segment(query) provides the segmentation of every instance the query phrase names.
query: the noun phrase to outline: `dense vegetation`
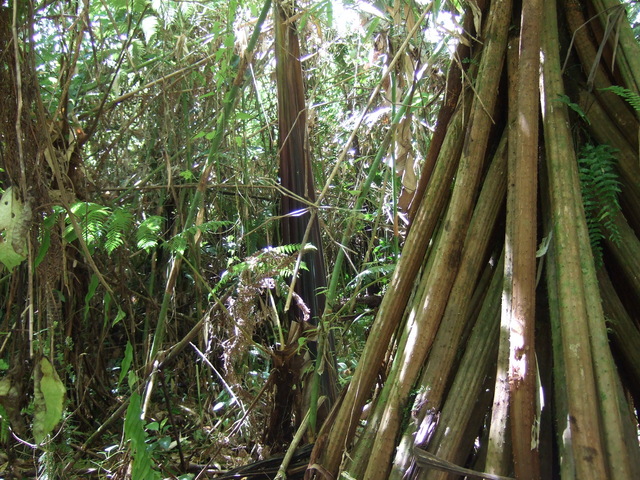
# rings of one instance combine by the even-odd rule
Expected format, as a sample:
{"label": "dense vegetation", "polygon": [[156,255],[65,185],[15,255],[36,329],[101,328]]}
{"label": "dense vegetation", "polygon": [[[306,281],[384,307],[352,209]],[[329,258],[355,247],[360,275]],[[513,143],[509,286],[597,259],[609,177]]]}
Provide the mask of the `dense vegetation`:
{"label": "dense vegetation", "polygon": [[637,160],[640,101],[640,51],[632,29],[640,6],[629,1],[626,12],[616,1],[514,2],[505,0],[248,2],[213,0],[206,2],[129,0],[66,2],[0,2],[0,141],[2,301],[0,324],[0,473],[3,478],[205,478],[312,443],[300,461],[315,478],[332,478],[340,468],[344,478],[431,478],[464,467],[520,478],[632,478],[640,472],[638,457],[639,348],[640,168]]}

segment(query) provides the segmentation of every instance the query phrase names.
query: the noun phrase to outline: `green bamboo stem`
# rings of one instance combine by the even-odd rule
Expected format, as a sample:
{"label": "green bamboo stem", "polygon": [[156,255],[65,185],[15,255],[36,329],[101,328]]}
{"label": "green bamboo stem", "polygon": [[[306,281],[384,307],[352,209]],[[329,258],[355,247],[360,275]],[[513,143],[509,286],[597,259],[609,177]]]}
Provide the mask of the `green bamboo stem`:
{"label": "green bamboo stem", "polygon": [[412,386],[415,382],[434,338],[459,266],[461,252],[471,216],[473,204],[482,172],[494,109],[497,102],[497,83],[494,78],[499,78],[503,66],[511,11],[511,1],[493,1],[488,17],[487,34],[476,86],[476,95],[472,104],[470,121],[449,207],[445,215],[442,235],[433,251],[435,256],[432,268],[427,272],[423,297],[413,304],[408,318],[415,318],[415,323],[402,358],[403,363],[399,373],[392,383],[387,382],[384,388],[390,388],[393,393],[387,403],[372,450],[376,456],[369,463],[363,479],[374,479],[386,476],[395,448],[395,439],[399,432],[405,406]]}
{"label": "green bamboo stem", "polygon": [[[586,222],[582,208],[579,179],[576,175],[573,179],[574,198],[576,202],[576,211],[581,212],[578,223],[578,229],[585,297],[587,308],[593,363],[599,402],[600,414],[603,421],[602,426],[611,480],[622,480],[636,477],[632,475],[631,458],[640,458],[640,450],[637,442],[631,443],[626,442],[624,422],[629,420],[621,410],[623,403],[618,386],[620,382],[610,349],[593,257]],[[632,254],[625,259],[627,263],[634,263],[636,276],[640,270],[640,264],[637,257]],[[640,255],[640,248],[636,248],[635,253]],[[636,247],[640,247],[640,243],[636,240]],[[618,220],[623,219],[620,213]]]}
{"label": "green bamboo stem", "polygon": [[[480,396],[485,379],[497,356],[497,346],[499,334],[501,298],[504,263],[504,255],[501,255],[476,324],[473,329],[457,372],[442,410],[438,424],[426,450],[442,459],[455,462],[462,457],[466,457],[469,452],[459,451],[464,446],[467,434],[467,425],[471,422],[475,404]],[[423,480],[444,480],[448,478],[446,473],[434,470],[423,470],[416,478]]]}
{"label": "green bamboo stem", "polygon": [[640,241],[633,230],[627,222],[623,214],[619,212],[614,221],[615,227],[620,235],[620,241],[616,242],[607,237],[606,242],[608,248],[619,269],[623,272],[626,282],[626,287],[636,299],[640,299]]}
{"label": "green bamboo stem", "polygon": [[[408,235],[406,243],[393,275],[387,292],[384,297],[377,317],[351,383],[348,388],[344,402],[350,407],[340,409],[333,424],[326,426],[331,432],[321,432],[321,436],[329,434],[329,443],[323,450],[325,469],[330,463],[337,469],[343,453],[345,438],[351,438],[355,430],[363,406],[369,395],[377,374],[376,366],[380,366],[389,346],[389,342],[401,319],[409,297],[414,288],[415,278],[424,261],[424,256],[431,238],[447,199],[452,177],[458,164],[462,147],[463,134],[469,109],[468,101],[462,103],[454,115],[449,125],[442,125],[437,127],[448,129],[434,172],[423,201]],[[471,100],[471,95],[466,95],[467,100]]]}
{"label": "green bamboo stem", "polygon": [[[504,136],[494,156],[483,184],[467,234],[461,260],[461,266],[451,291],[441,323],[429,355],[428,361],[419,381],[419,392],[414,403],[421,406],[416,413],[421,432],[431,431],[430,421],[424,421],[429,412],[440,410],[445,390],[449,383],[458,350],[474,306],[469,292],[475,289],[487,256],[492,233],[504,202],[506,191],[506,136]],[[416,436],[416,425],[412,421],[404,434],[406,449],[398,449],[391,474],[391,479],[408,468],[411,461],[411,449],[407,447],[414,441],[421,445],[425,440],[422,435]]]}
{"label": "green bamboo stem", "polygon": [[[576,466],[572,447],[571,428],[569,421],[569,407],[567,391],[564,387],[567,383],[566,374],[566,369],[563,352],[562,328],[560,322],[560,301],[558,297],[558,277],[556,265],[559,263],[552,244],[546,254],[546,273],[548,302],[550,315],[552,348],[554,361],[553,376],[555,387],[553,393],[556,429],[556,442],[558,449],[559,466],[560,478],[564,480],[576,480]],[[549,211],[547,200],[545,211]]]}
{"label": "green bamboo stem", "polygon": [[507,317],[510,330],[509,379],[510,393],[510,422],[512,433],[512,451],[517,479],[540,479],[539,443],[536,431],[536,368],[534,335],[535,329],[537,212],[538,127],[539,119],[539,77],[540,41],[542,17],[542,0],[530,0],[522,4],[517,91],[517,111],[513,131],[515,139],[514,154],[509,157],[509,173],[505,246],[505,290],[502,315]]}
{"label": "green bamboo stem", "polygon": [[545,16],[543,24],[543,118],[553,231],[552,241],[556,252],[557,285],[560,323],[568,405],[571,441],[576,465],[576,476],[582,480],[608,478],[605,455],[599,420],[600,415],[592,361],[589,329],[580,252],[576,240],[578,236],[578,221],[582,218],[576,208],[573,187],[577,174],[577,167],[566,107],[555,100],[564,93],[560,71],[559,44],[555,0],[548,0],[545,4]]}
{"label": "green bamboo stem", "polygon": [[638,346],[640,342],[640,331],[622,303],[606,270],[601,268],[598,272],[598,277],[605,315],[610,331],[610,336],[620,358],[626,375],[629,379],[627,385],[637,405],[640,401],[640,350]]}
{"label": "green bamboo stem", "polygon": [[[506,475],[510,470],[513,462],[511,452],[511,435],[509,419],[510,396],[509,377],[510,323],[510,302],[504,301],[502,305],[501,324],[499,340],[492,411],[488,434],[485,464],[484,469],[489,473]],[[508,98],[517,99],[519,52],[519,37],[510,38],[507,54],[507,66]],[[515,159],[515,120],[517,116],[517,102],[508,102],[508,159]],[[505,282],[503,286],[503,298],[508,298],[510,294],[510,282]],[[513,202],[513,196],[509,196],[507,202]],[[511,211],[513,206],[508,207]],[[508,257],[512,257],[511,252]]]}

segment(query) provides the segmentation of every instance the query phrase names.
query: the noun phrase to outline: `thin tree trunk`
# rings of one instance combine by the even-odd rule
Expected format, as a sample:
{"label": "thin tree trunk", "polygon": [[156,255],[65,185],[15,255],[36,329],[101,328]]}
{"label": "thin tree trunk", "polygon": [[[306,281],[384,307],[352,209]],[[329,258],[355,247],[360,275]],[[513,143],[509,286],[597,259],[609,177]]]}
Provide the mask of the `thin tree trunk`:
{"label": "thin tree trunk", "polygon": [[536,368],[534,334],[535,326],[536,254],[537,226],[537,183],[539,96],[538,86],[540,50],[540,34],[542,22],[542,0],[523,1],[519,53],[519,59],[514,156],[509,158],[509,176],[507,210],[507,228],[505,242],[505,285],[509,295],[504,296],[504,311],[509,318],[510,336],[509,379],[510,391],[510,414],[514,467],[518,479],[535,479],[540,478],[536,424]]}
{"label": "thin tree trunk", "polygon": [[548,0],[545,4],[545,15],[543,37],[543,49],[545,56],[543,66],[543,108],[544,130],[552,216],[555,269],[557,273],[557,284],[560,326],[566,385],[558,385],[557,388],[566,388],[569,414],[569,428],[577,479],[599,479],[608,478],[605,455],[599,419],[599,413],[590,342],[579,247],[576,241],[578,234],[577,221],[583,216],[577,210],[572,186],[577,175],[577,164],[573,146],[566,107],[554,100],[564,93],[560,71],[560,61],[558,51],[558,35],[555,0]]}

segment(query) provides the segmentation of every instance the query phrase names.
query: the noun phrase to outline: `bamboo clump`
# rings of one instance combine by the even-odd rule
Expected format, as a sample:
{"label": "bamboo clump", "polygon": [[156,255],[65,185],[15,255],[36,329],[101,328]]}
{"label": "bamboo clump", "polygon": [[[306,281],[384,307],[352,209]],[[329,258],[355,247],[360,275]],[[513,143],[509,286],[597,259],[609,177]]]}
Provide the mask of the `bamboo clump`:
{"label": "bamboo clump", "polygon": [[[624,17],[616,19],[620,35],[604,35],[618,2],[520,2],[493,0],[483,10],[482,29],[468,54],[475,60],[460,84],[455,107],[449,116],[443,114],[428,158],[436,159],[424,179],[404,250],[385,296],[359,365],[332,422],[323,427],[308,478],[320,472],[361,479],[455,479],[451,464],[503,478],[639,478],[640,469],[637,427],[639,329],[633,306],[640,298],[638,254],[640,223],[640,168],[637,160],[639,123],[637,114],[621,97],[603,89],[616,84],[638,93],[637,44]],[[623,241],[606,243],[603,266],[596,263],[592,254],[578,175],[577,155],[582,142],[607,143],[618,150],[622,210],[615,221]],[[361,428],[359,418],[366,402],[373,411]],[[375,385],[381,368],[388,374],[383,385]],[[621,54],[612,56],[616,40]],[[574,133],[579,123],[585,133]],[[574,114],[577,105],[585,117]]]}

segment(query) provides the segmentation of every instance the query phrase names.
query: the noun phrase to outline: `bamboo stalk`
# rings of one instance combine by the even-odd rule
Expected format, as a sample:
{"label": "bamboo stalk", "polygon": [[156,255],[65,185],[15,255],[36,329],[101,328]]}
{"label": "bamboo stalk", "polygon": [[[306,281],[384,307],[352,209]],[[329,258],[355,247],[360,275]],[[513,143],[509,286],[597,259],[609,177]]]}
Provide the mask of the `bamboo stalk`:
{"label": "bamboo stalk", "polygon": [[536,432],[536,369],[534,336],[535,326],[536,257],[537,223],[537,179],[538,145],[540,36],[542,20],[542,0],[530,0],[522,5],[517,92],[517,111],[514,128],[515,145],[513,155],[509,157],[509,173],[505,246],[505,290],[502,315],[507,316],[510,330],[509,379],[510,393],[510,422],[512,433],[512,451],[517,479],[539,479],[540,475],[538,438]]}
{"label": "bamboo stalk", "polygon": [[560,301],[558,297],[558,277],[556,265],[558,261],[552,244],[546,254],[547,261],[546,271],[547,291],[551,325],[551,336],[554,364],[553,372],[554,386],[553,396],[556,428],[556,442],[558,450],[560,478],[564,480],[572,480],[576,478],[576,466],[573,452],[567,391],[564,387],[567,383],[566,370],[562,347],[563,343],[562,336],[562,330],[560,322]]}
{"label": "bamboo stalk", "polygon": [[555,100],[563,91],[558,48],[559,44],[555,0],[546,0],[545,5],[545,14],[542,40],[544,53],[542,90],[544,130],[553,236],[552,241],[558,256],[553,257],[557,274],[558,305],[566,385],[557,385],[558,388],[566,387],[568,402],[569,430],[576,466],[576,477],[582,479],[599,479],[608,478],[599,420],[599,409],[592,360],[588,320],[579,249],[575,240],[578,236],[578,214],[572,186],[577,178],[577,167],[566,107]]}
{"label": "bamboo stalk", "polygon": [[494,109],[497,102],[497,84],[494,80],[499,77],[502,69],[511,9],[511,1],[499,1],[493,2],[489,13],[485,49],[482,56],[471,114],[469,127],[449,207],[443,221],[442,237],[434,249],[435,259],[426,279],[425,296],[414,303],[408,318],[415,318],[416,322],[409,338],[402,360],[403,364],[398,375],[390,385],[388,381],[384,388],[390,388],[394,392],[386,406],[372,451],[375,452],[375,459],[369,463],[363,479],[374,479],[386,476],[395,448],[395,439],[398,434],[408,396],[432,343],[436,332],[459,265],[461,251],[471,215],[473,201],[477,190],[484,161]]}
{"label": "bamboo stalk", "polygon": [[369,397],[380,366],[387,351],[391,337],[398,327],[410,295],[414,288],[416,276],[423,263],[429,242],[447,201],[452,179],[458,164],[463,146],[463,134],[469,111],[469,94],[466,101],[461,101],[449,125],[439,125],[438,128],[447,129],[447,134],[442,146],[432,177],[405,244],[402,255],[399,260],[381,305],[364,350],[346,394],[344,403],[350,407],[340,409],[334,422],[325,425],[320,436],[327,442],[320,453],[321,459],[318,464],[337,469],[342,457],[345,443],[349,443],[355,431],[362,408]]}
{"label": "bamboo stalk", "polygon": [[625,375],[629,380],[627,384],[636,404],[640,403],[640,350],[638,346],[640,342],[640,332],[619,298],[606,270],[601,268],[598,272],[598,277],[605,315],[611,332],[610,336],[620,358]]}
{"label": "bamboo stalk", "polygon": [[[443,317],[419,383],[419,391],[414,404],[421,407],[415,412],[421,432],[431,431],[433,426],[430,421],[424,421],[429,413],[440,409],[444,396],[445,389],[451,380],[451,374],[466,325],[471,316],[473,305],[473,296],[468,293],[474,290],[489,252],[490,242],[506,193],[506,135],[498,147],[479,196],[466,238],[461,260],[461,265],[450,294]],[[411,445],[414,440],[418,445],[427,441],[423,434],[416,435],[416,424],[412,422],[404,434],[406,446],[404,450],[398,449],[390,479],[408,469],[411,460]]]}
{"label": "bamboo stalk", "polygon": [[[505,256],[501,255],[476,324],[467,343],[461,363],[443,407],[439,422],[427,449],[431,453],[442,459],[454,462],[467,456],[469,452],[460,451],[467,433],[467,427],[474,412],[474,406],[480,396],[484,381],[497,356],[497,342],[499,337],[501,296]],[[422,480],[444,480],[449,475],[441,471],[431,470],[424,470],[416,477]]]}
{"label": "bamboo stalk", "polygon": [[[462,86],[463,73],[462,68],[463,62],[471,53],[470,46],[464,42],[460,42],[453,56],[454,60],[451,62],[447,76],[445,97],[439,110],[436,124],[438,127],[432,136],[429,148],[421,170],[417,188],[408,212],[409,219],[412,223],[423,198],[431,177],[446,135],[450,135],[444,126],[450,124],[453,113],[457,110],[460,96],[463,90]],[[469,32],[470,37],[477,33],[473,27],[472,15],[465,13],[463,32]],[[480,0],[477,2],[479,10],[484,10],[487,0]]]}
{"label": "bamboo stalk", "polygon": [[633,230],[627,222],[623,214],[619,213],[614,220],[615,226],[620,234],[620,241],[616,242],[607,237],[606,242],[608,248],[618,267],[624,274],[626,282],[626,287],[636,300],[640,300],[640,241]]}
{"label": "bamboo stalk", "polygon": [[[510,302],[503,301],[502,306],[501,325],[498,346],[498,353],[495,378],[494,395],[486,449],[485,471],[496,474],[507,474],[512,468],[511,442],[511,435],[509,421],[509,358],[510,316],[504,313],[509,312]],[[508,98],[517,99],[518,69],[519,56],[518,45],[519,38],[514,36],[509,41],[509,47],[507,53],[507,66]],[[515,159],[515,123],[517,102],[508,102],[508,159]],[[503,286],[503,297],[509,294],[510,285],[506,282]],[[513,202],[513,196],[507,198],[507,202]]]}
{"label": "bamboo stalk", "polygon": [[[629,418],[622,415],[621,407],[623,403],[618,386],[620,382],[610,349],[595,268],[586,221],[583,210],[579,181],[576,174],[573,179],[574,198],[576,202],[576,211],[580,212],[578,224],[578,239],[581,252],[581,267],[583,278],[591,345],[600,412],[610,475],[611,480],[622,480],[633,478],[630,458],[640,458],[640,450],[637,442],[629,443],[625,441],[625,426],[623,422]],[[627,259],[627,263],[634,263],[636,275],[640,272],[640,264],[637,257],[632,254]],[[640,255],[640,243],[635,241],[635,253]],[[621,220],[623,215],[619,214],[616,219]]]}

